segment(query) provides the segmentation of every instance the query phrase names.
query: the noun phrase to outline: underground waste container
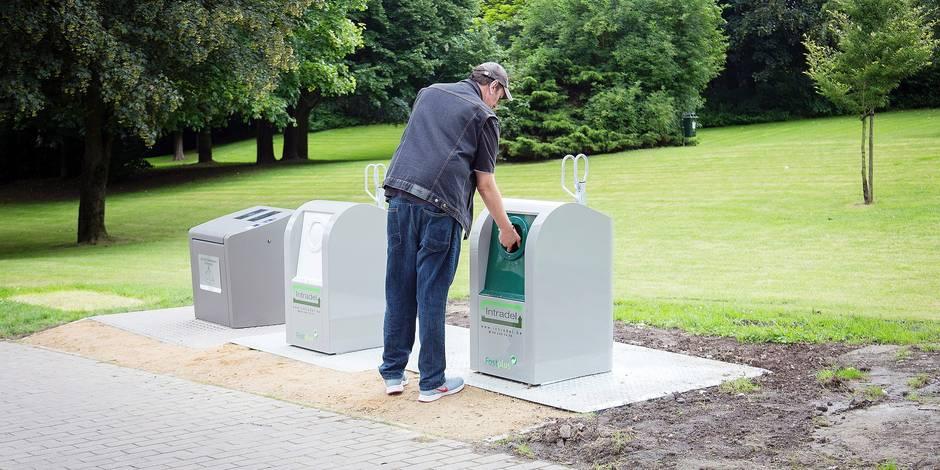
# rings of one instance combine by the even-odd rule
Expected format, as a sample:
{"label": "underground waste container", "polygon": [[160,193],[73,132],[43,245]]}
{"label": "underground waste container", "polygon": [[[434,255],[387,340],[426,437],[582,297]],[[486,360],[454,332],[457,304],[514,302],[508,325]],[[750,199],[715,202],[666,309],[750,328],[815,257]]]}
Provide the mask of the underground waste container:
{"label": "underground waste container", "polygon": [[284,323],[283,274],[284,267],[283,234],[292,210],[263,206],[256,206],[211,220],[190,229],[189,240],[194,308],[197,319],[235,328],[271,325]]}
{"label": "underground waste container", "polygon": [[284,296],[286,327],[286,343],[324,353],[335,354],[383,346],[383,326],[385,305],[386,235],[386,213],[378,182],[374,195],[377,204],[316,200],[304,204],[294,211],[284,231]]}
{"label": "underground waste container", "polygon": [[[612,223],[609,217],[582,204],[518,199],[504,199],[504,206],[514,227],[523,239],[520,246],[509,252],[498,242],[498,229],[487,210],[476,219],[470,238],[470,352],[471,370],[529,384],[542,384],[610,371],[612,364]],[[584,201],[584,179],[575,182],[578,190],[577,200]]]}

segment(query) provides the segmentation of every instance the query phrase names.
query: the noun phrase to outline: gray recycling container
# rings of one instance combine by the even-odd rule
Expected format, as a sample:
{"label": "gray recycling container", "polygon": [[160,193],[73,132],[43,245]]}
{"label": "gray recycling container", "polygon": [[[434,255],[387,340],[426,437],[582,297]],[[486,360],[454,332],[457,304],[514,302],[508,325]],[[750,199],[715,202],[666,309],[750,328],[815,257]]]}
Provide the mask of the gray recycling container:
{"label": "gray recycling container", "polygon": [[581,204],[506,198],[503,203],[511,222],[521,237],[521,245],[514,251],[507,251],[498,243],[498,229],[487,209],[474,222],[470,237],[470,368],[475,371],[532,385],[542,384],[607,372],[612,369],[613,325],[612,270],[613,238],[612,220],[607,216]]}
{"label": "gray recycling container", "polygon": [[284,230],[293,210],[262,206],[256,206],[217,218],[192,228],[189,232],[193,297],[196,318],[202,320],[234,328],[284,324]]}

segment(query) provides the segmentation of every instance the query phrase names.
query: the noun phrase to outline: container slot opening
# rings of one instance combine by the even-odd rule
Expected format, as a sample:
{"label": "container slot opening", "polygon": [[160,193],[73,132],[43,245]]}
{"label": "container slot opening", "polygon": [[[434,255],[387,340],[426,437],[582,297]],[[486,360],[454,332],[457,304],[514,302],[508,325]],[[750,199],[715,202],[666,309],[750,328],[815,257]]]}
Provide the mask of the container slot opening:
{"label": "container slot opening", "polygon": [[281,211],[270,211],[268,212],[267,212],[252,218],[248,221],[255,222],[264,219],[271,216],[279,213]]}
{"label": "container slot opening", "polygon": [[268,209],[257,209],[255,210],[238,216],[234,218],[240,220],[241,220],[249,217],[256,214],[266,211]]}

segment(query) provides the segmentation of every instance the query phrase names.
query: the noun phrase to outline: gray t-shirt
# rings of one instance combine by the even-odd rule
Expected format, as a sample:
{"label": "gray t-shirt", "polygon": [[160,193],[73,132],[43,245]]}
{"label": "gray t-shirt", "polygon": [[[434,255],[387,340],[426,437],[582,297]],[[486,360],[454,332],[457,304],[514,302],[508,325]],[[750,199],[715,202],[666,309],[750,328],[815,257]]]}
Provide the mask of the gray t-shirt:
{"label": "gray t-shirt", "polygon": [[478,144],[477,151],[473,165],[473,170],[488,173],[494,173],[495,169],[496,159],[498,152],[499,132],[500,134],[499,121],[495,116],[487,119],[481,129]]}

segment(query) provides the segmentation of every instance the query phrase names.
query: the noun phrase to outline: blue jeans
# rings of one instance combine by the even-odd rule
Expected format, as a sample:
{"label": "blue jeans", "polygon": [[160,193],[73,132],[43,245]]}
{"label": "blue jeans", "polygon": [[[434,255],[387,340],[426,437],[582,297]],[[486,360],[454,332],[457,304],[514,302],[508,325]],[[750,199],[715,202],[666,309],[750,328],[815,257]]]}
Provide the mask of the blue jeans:
{"label": "blue jeans", "polygon": [[378,370],[384,379],[396,379],[402,376],[415,340],[416,318],[419,325],[421,346],[419,356],[420,390],[432,390],[443,385],[446,365],[445,352],[445,310],[449,288],[454,278],[459,258],[462,227],[457,221],[436,207],[395,196],[389,203],[387,222],[388,251],[386,278],[386,308],[384,324],[384,340],[383,363]]}

